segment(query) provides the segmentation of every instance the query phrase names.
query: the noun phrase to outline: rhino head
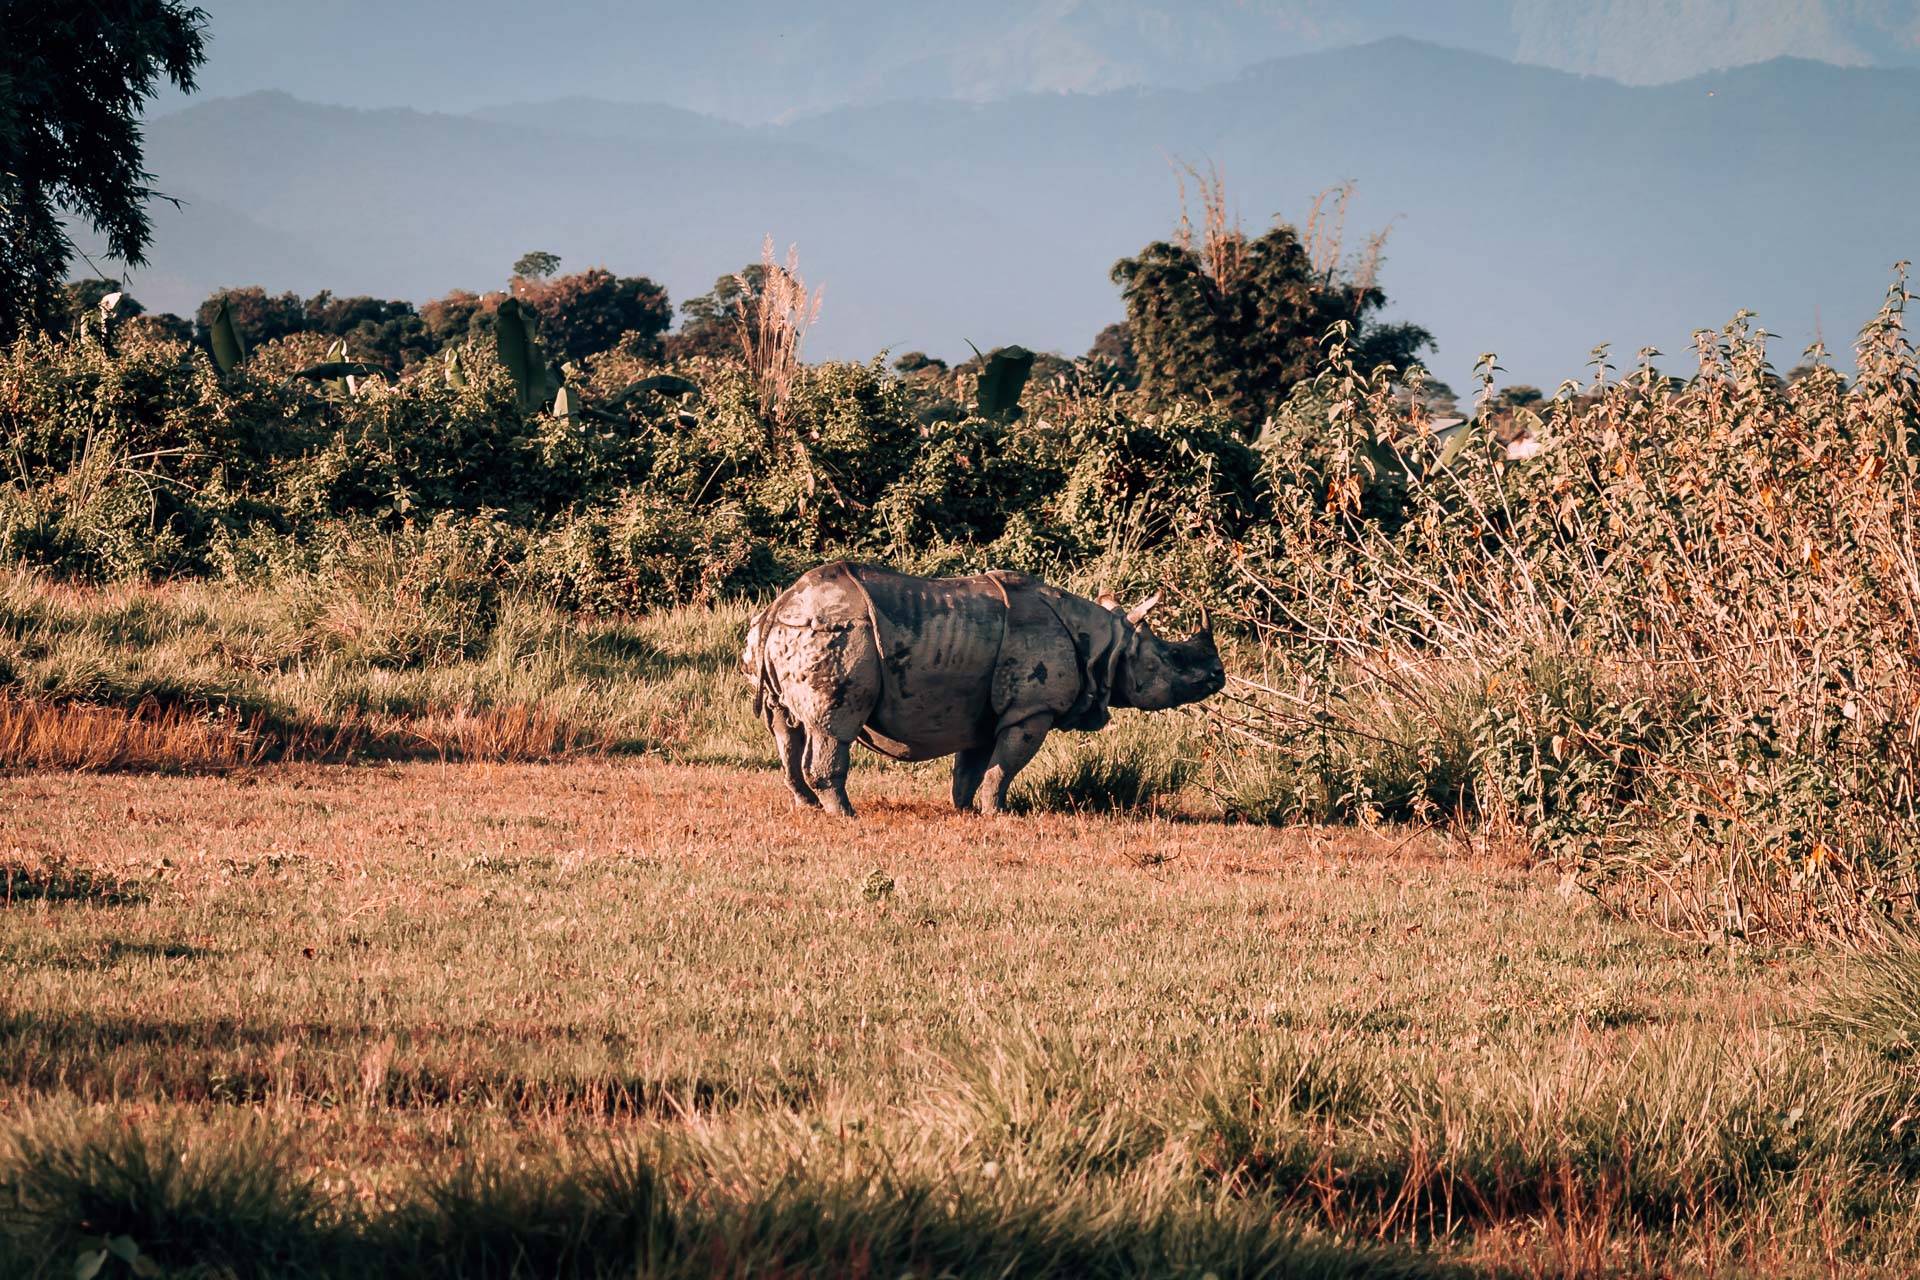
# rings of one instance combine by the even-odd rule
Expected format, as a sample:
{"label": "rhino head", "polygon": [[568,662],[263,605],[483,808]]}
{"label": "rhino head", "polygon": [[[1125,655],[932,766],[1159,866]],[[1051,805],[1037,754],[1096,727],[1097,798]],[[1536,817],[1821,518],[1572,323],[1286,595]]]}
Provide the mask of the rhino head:
{"label": "rhino head", "polygon": [[[1185,640],[1167,641],[1157,637],[1147,616],[1162,598],[1158,592],[1122,615],[1129,625],[1127,641],[1116,666],[1110,704],[1146,710],[1162,710],[1199,701],[1220,691],[1225,685],[1225,671],[1204,610],[1201,627]],[[1099,602],[1115,613],[1122,613],[1118,600],[1104,594]]]}

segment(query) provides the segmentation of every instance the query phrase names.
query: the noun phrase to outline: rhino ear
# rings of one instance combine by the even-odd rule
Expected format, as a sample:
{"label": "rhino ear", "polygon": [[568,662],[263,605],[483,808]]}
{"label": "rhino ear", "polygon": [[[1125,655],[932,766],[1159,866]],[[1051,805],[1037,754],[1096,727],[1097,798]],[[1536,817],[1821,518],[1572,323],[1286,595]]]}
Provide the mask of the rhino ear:
{"label": "rhino ear", "polygon": [[1099,606],[1113,613],[1123,613],[1123,605],[1119,598],[1111,592],[1103,591],[1096,597],[1095,602]]}
{"label": "rhino ear", "polygon": [[1137,627],[1144,624],[1148,615],[1158,604],[1162,598],[1162,592],[1156,591],[1125,614],[1127,622]]}

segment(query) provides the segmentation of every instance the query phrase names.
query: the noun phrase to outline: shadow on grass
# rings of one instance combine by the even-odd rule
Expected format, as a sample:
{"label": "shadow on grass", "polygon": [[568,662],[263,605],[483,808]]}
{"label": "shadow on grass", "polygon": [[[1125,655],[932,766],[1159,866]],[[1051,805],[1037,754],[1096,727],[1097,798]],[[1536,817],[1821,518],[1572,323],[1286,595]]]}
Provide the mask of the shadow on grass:
{"label": "shadow on grass", "polygon": [[95,940],[82,950],[62,950],[38,962],[43,967],[72,971],[102,971],[127,962],[187,960],[200,959],[218,953],[209,948],[178,942],[133,941],[119,938],[102,938]]}
{"label": "shadow on grass", "polygon": [[[58,1092],[92,1104],[151,1098],[179,1104],[247,1105],[302,1100],[331,1105],[346,1099],[393,1109],[484,1108],[525,1115],[611,1121],[721,1111],[752,1103],[804,1109],[818,1100],[823,1082],[808,1071],[795,1071],[779,1081],[745,1081],[700,1072],[636,1070],[619,1064],[628,1056],[625,1041],[564,1028],[476,1025],[454,1029],[363,1023],[244,1022],[218,1019],[168,1020],[86,1015],[15,1013],[0,1017],[0,1077],[15,1087]],[[591,1066],[525,1070],[493,1064],[504,1045],[561,1055],[574,1051],[592,1060]]]}
{"label": "shadow on grass", "polygon": [[416,1173],[386,1202],[362,1204],[323,1189],[270,1134],[149,1133],[118,1123],[91,1129],[45,1123],[12,1138],[0,1159],[0,1268],[9,1276],[65,1276],[106,1237],[163,1273],[297,1276],[500,1277],[953,1275],[1114,1277],[1165,1274],[1288,1277],[1465,1277],[1469,1272],[1390,1245],[1356,1244],[1304,1233],[1266,1208],[1228,1205],[1132,1212],[1085,1185],[1066,1185],[998,1195],[923,1176],[881,1174],[853,1181],[798,1169],[771,1180],[716,1181],[695,1165],[663,1175],[643,1153],[613,1148],[547,1160],[479,1159],[438,1173]]}
{"label": "shadow on grass", "polygon": [[38,903],[120,905],[144,902],[150,897],[150,889],[138,881],[60,860],[51,860],[37,865],[10,862],[0,863],[0,908]]}

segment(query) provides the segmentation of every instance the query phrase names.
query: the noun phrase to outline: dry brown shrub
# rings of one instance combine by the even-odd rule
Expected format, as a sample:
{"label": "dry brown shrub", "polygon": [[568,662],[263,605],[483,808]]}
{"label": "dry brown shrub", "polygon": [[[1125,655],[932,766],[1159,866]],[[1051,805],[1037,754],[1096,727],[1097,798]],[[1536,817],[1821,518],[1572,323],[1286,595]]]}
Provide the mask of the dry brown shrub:
{"label": "dry brown shrub", "polygon": [[614,747],[605,737],[542,707],[527,705],[446,710],[405,717],[347,714],[330,723],[277,724],[268,719],[143,702],[131,708],[8,698],[0,699],[0,769],[51,769],[93,771],[222,771],[272,762],[338,763],[359,759],[530,762],[603,754]]}
{"label": "dry brown shrub", "polygon": [[268,755],[269,741],[236,717],[208,715],[177,706],[162,706],[150,699],[130,709],[0,697],[0,768],[39,768],[80,770],[233,768],[257,763]]}
{"label": "dry brown shrub", "polygon": [[801,351],[807,331],[819,318],[822,291],[808,289],[799,272],[798,246],[790,246],[785,264],[776,260],[773,239],[769,233],[762,246],[762,284],[757,296],[745,274],[734,277],[742,289],[734,321],[742,355],[754,385],[762,418],[770,427],[782,421],[801,363]]}
{"label": "dry brown shrub", "polygon": [[1247,623],[1261,638],[1271,669],[1234,704],[1243,734],[1344,814],[1424,817],[1431,808],[1463,812],[1496,844],[1524,843],[1572,872],[1608,906],[1671,931],[1731,940],[1815,939],[1884,946],[1916,919],[1920,871],[1920,563],[1911,519],[1920,478],[1920,370],[1904,328],[1909,295],[1903,271],[1858,344],[1855,380],[1821,366],[1791,385],[1772,375],[1763,336],[1743,314],[1724,330],[1697,334],[1694,373],[1684,384],[1661,373],[1649,349],[1631,374],[1564,391],[1525,416],[1535,449],[1510,453],[1483,420],[1449,445],[1395,399],[1393,382],[1337,360],[1262,441],[1281,487],[1271,544],[1242,561]]}
{"label": "dry brown shrub", "polygon": [[411,720],[389,735],[390,739],[409,738],[433,755],[446,760],[501,762],[530,762],[603,753],[612,747],[608,741],[539,706],[516,705],[507,707],[452,711]]}

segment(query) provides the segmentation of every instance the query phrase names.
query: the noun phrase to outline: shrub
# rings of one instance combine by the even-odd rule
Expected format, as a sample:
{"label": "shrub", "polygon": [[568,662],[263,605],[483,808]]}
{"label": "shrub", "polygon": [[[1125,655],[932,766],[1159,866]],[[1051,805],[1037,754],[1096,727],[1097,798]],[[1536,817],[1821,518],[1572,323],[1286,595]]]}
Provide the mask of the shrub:
{"label": "shrub", "polygon": [[[1920,873],[1911,805],[1920,755],[1904,730],[1920,705],[1920,680],[1897,655],[1914,651],[1911,550],[1903,534],[1920,388],[1900,326],[1907,294],[1902,282],[1862,339],[1859,382],[1850,389],[1832,373],[1779,384],[1745,318],[1698,341],[1698,371],[1679,391],[1650,364],[1581,395],[1562,393],[1531,424],[1546,447],[1521,461],[1484,439],[1446,448],[1382,375],[1365,375],[1340,358],[1294,403],[1294,422],[1264,439],[1276,510],[1270,553],[1246,572],[1256,586],[1246,616],[1267,642],[1266,740],[1291,752],[1312,732],[1349,738],[1348,754],[1390,766],[1394,751],[1458,758],[1459,699],[1434,696],[1435,688],[1468,675],[1487,690],[1471,726],[1473,779],[1451,808],[1516,822],[1538,852],[1574,868],[1613,905],[1722,936],[1873,935],[1906,907]],[[1403,718],[1352,718],[1346,707],[1384,689]],[[1329,805],[1353,813],[1375,798],[1357,788]],[[1315,437],[1304,415],[1323,409],[1325,425]]]}
{"label": "shrub", "polygon": [[587,509],[539,538],[521,575],[528,588],[564,607],[598,615],[691,603],[703,604],[773,586],[784,569],[767,543],[754,534],[739,507],[725,503],[707,506],[692,520],[683,505],[647,492],[625,492],[609,507]]}
{"label": "shrub", "polygon": [[1026,805],[1043,810],[1134,813],[1160,810],[1168,806],[1194,776],[1197,753],[1185,737],[1190,723],[1181,717],[1123,713],[1108,730],[1094,735],[1053,735],[1039,760],[1021,775],[1019,796]]}

